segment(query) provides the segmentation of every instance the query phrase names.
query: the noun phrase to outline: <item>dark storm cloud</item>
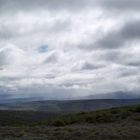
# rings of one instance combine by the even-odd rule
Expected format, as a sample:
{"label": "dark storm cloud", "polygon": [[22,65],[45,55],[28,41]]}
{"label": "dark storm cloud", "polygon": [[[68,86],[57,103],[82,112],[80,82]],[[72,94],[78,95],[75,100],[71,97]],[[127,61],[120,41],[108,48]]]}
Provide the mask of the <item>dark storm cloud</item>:
{"label": "dark storm cloud", "polygon": [[134,20],[136,21],[131,21],[124,24],[124,25],[120,30],[116,31],[111,31],[108,33],[102,36],[101,39],[100,39],[96,42],[94,46],[97,48],[106,49],[117,49],[121,47],[124,47],[124,44],[129,42],[131,41],[138,40],[140,37],[140,21],[138,20]]}

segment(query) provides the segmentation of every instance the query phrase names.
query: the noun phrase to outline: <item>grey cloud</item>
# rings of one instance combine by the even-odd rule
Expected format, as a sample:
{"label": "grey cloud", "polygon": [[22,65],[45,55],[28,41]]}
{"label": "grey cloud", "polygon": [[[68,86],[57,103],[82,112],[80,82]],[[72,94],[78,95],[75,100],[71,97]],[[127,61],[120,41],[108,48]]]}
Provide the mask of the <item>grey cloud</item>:
{"label": "grey cloud", "polygon": [[109,62],[110,61],[114,61],[118,60],[121,56],[121,54],[120,50],[112,50],[108,51],[103,51],[105,52],[101,55],[100,55],[99,59],[103,59],[102,58],[107,61]]}
{"label": "grey cloud", "polygon": [[16,28],[14,27],[10,27],[6,25],[5,25],[4,21],[5,22],[4,20],[0,21],[2,22],[0,25],[0,40],[5,39],[3,40],[7,40],[11,38],[11,37],[15,37],[17,34],[17,33],[14,29]]}
{"label": "grey cloud", "polygon": [[[19,20],[16,21],[16,18],[15,21],[9,20],[12,18],[8,19],[7,17],[7,20],[3,19],[0,19],[2,23],[0,25],[0,40],[4,41],[8,41],[16,38],[21,38],[28,35],[29,33],[32,34],[40,33],[49,35],[62,33],[62,32],[69,31],[70,29],[71,21],[69,19],[65,18],[64,20],[58,19],[56,19],[52,24],[51,22],[51,26],[49,23],[45,22],[42,24],[36,23],[38,22],[35,22],[31,23],[37,25],[35,26],[36,27],[32,26],[31,25],[30,29],[24,27],[24,30],[23,27],[25,24],[26,23],[23,23]],[[6,24],[5,22],[6,20]]]}
{"label": "grey cloud", "polygon": [[125,39],[139,39],[140,37],[140,21],[138,20],[134,21],[133,21],[126,23],[127,24],[123,27],[122,31],[119,31],[121,32],[117,34],[123,35],[121,36]]}
{"label": "grey cloud", "polygon": [[120,71],[119,76],[122,77],[136,76],[140,75],[139,74],[139,70],[133,69],[122,69],[124,70]]}
{"label": "grey cloud", "polygon": [[100,39],[94,44],[95,48],[110,49],[118,49],[119,47],[123,47],[126,45],[124,44],[134,40],[138,40],[140,37],[140,21],[138,20],[134,20],[136,21],[131,21],[124,24],[124,25],[120,30],[116,31],[111,31],[107,34],[102,36],[101,39]]}
{"label": "grey cloud", "polygon": [[12,32],[8,33],[10,32],[0,32],[0,40],[4,40],[2,39],[6,40],[10,38],[15,36]]}
{"label": "grey cloud", "polygon": [[103,66],[91,64],[92,63],[85,62],[82,67],[81,70],[93,70],[98,69],[103,67]]}
{"label": "grey cloud", "polygon": [[8,10],[5,12],[12,11],[17,10],[22,11],[38,9],[44,9],[61,10],[67,10],[71,9],[76,10],[82,7],[84,7],[88,6],[92,3],[94,3],[90,0],[75,0],[77,1],[73,0],[69,1],[70,0],[46,0],[48,1],[44,0],[26,0],[22,1],[16,0],[10,1],[12,0],[1,0],[0,3],[1,7],[0,5],[1,12],[2,11]]}
{"label": "grey cloud", "polygon": [[50,29],[51,34],[54,30],[55,34],[58,33],[59,33],[63,31],[67,31],[70,30],[71,21],[67,19],[68,20],[62,21],[56,21],[56,22]]}
{"label": "grey cloud", "polygon": [[122,10],[135,10],[133,11],[139,10],[140,5],[140,1],[138,0],[116,0],[118,1],[114,0],[58,0],[26,0],[22,1],[16,0],[10,1],[12,0],[0,0],[0,10],[6,13],[6,12],[11,11],[9,12],[13,12],[16,10],[23,11],[38,9],[44,9],[61,10],[77,10],[85,8],[87,8],[92,7],[90,8],[99,7],[107,10],[109,9]]}
{"label": "grey cloud", "polygon": [[[11,15],[3,15],[0,17],[1,23],[5,26],[1,26],[0,31],[0,38],[5,42],[9,41],[11,44],[16,42],[16,48],[0,51],[0,85],[4,87],[4,89],[9,88],[16,88],[23,87],[23,91],[19,91],[22,97],[28,86],[32,95],[35,91],[37,95],[41,92],[47,96],[51,96],[53,98],[61,98],[65,96],[75,94],[75,89],[81,90],[77,94],[88,94],[88,91],[84,91],[84,89],[91,90],[93,92],[109,90],[128,89],[126,90],[135,89],[139,89],[139,82],[138,84],[139,76],[140,64],[139,62],[140,58],[135,50],[131,54],[129,44],[132,41],[139,41],[140,35],[140,20],[132,20],[126,23],[124,23],[125,17],[124,19],[119,17],[115,22],[123,23],[125,24],[118,30],[111,30],[106,34],[98,34],[98,30],[96,30],[96,25],[102,24],[100,30],[106,28],[108,25],[108,18],[110,23],[114,17],[107,17],[108,13],[104,12],[102,13],[101,17],[96,17],[96,11],[94,16],[94,8],[100,8],[108,10],[112,14],[114,10],[129,10],[128,15],[130,10],[139,10],[140,2],[137,0],[129,1],[131,0],[25,0],[21,1],[17,0],[0,0],[0,14],[9,14],[14,12],[17,15],[12,15],[16,21],[12,21]],[[35,48],[45,43],[49,44],[49,49],[43,53],[34,52]],[[81,14],[83,12],[77,10],[88,8],[84,12],[90,13],[87,17]],[[66,18],[63,10],[67,10],[72,13],[66,13]],[[49,12],[37,13],[35,12],[47,10]],[[90,38],[92,33],[94,38],[93,40]],[[5,65],[9,66],[5,70]],[[38,86],[38,90],[33,88]],[[23,62],[27,60],[30,63]],[[25,14],[29,13],[29,17]],[[98,35],[102,35],[100,39]],[[139,51],[138,45],[136,49]],[[95,22],[95,28],[93,28],[94,24]],[[41,17],[37,17],[41,14]],[[43,85],[40,88],[39,85]],[[134,79],[130,78],[137,77]]]}
{"label": "grey cloud", "polygon": [[103,59],[109,63],[110,62],[116,63],[117,64],[121,64],[125,66],[132,67],[138,67],[139,69],[140,63],[139,61],[140,59],[139,55],[132,52],[131,54],[130,50],[127,50],[127,46],[125,52],[124,52],[120,49],[110,50],[104,51],[104,53],[100,55],[99,60]]}
{"label": "grey cloud", "polygon": [[132,61],[134,62],[128,62],[127,65],[136,67],[140,67],[140,62],[138,61],[139,62]]}
{"label": "grey cloud", "polygon": [[128,11],[133,10],[135,10],[133,11],[139,10],[140,5],[140,1],[138,0],[100,0],[100,2],[98,3],[100,3],[102,7],[110,9],[121,10],[121,11],[128,10],[126,11],[130,10]]}
{"label": "grey cloud", "polygon": [[117,33],[110,33],[104,36],[98,41],[97,42],[96,44],[95,42],[95,47],[101,49],[99,48],[110,49],[115,49],[121,46],[122,44],[123,46],[124,41],[122,37],[120,36],[119,32]]}
{"label": "grey cloud", "polygon": [[16,65],[18,64],[20,65],[23,61],[24,55],[24,51],[21,51],[23,50],[14,45],[7,44],[3,46],[0,46],[1,50],[0,48],[0,67],[4,67],[10,65],[8,66],[12,65]]}
{"label": "grey cloud", "polygon": [[[83,41],[79,43],[76,47],[79,49],[88,50],[86,51],[93,50],[105,50],[105,49],[113,51],[114,50],[120,49],[125,47],[129,47],[129,43],[133,42],[134,41],[139,41],[140,37],[140,20],[134,20],[130,21],[124,22],[124,25],[117,30],[112,30],[112,29],[108,32],[104,34],[102,34],[100,38],[99,38],[94,41],[92,40],[92,36],[90,40],[86,42],[85,40],[83,43]],[[111,57],[112,55],[111,53],[109,57]],[[114,57],[114,55],[112,56]],[[72,47],[72,44],[71,45]]]}
{"label": "grey cloud", "polygon": [[116,77],[118,77],[118,80],[120,78],[121,79],[126,78],[130,78],[131,80],[131,77],[138,77],[138,76],[140,73],[139,74],[139,69],[137,67],[133,67],[123,64],[122,65],[120,60],[119,59],[120,65],[119,63],[115,65],[117,65],[117,66],[115,70],[114,69]]}
{"label": "grey cloud", "polygon": [[45,63],[54,63],[58,62],[59,56],[60,55],[56,52],[51,52],[47,57],[44,62]]}
{"label": "grey cloud", "polygon": [[[14,56],[13,57],[9,55],[11,55],[10,52],[11,54],[11,50],[6,48],[6,49],[1,50],[0,53],[0,67],[3,66],[8,65],[10,62],[10,60],[11,62]],[[10,59],[9,60],[9,58],[10,58]]]}

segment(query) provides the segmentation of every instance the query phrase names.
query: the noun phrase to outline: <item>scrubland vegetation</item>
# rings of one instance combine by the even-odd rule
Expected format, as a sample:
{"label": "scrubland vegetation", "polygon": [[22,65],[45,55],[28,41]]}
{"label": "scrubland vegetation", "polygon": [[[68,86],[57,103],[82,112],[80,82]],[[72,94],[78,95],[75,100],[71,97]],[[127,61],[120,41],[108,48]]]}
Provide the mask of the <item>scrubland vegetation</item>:
{"label": "scrubland vegetation", "polygon": [[8,111],[0,111],[0,139],[3,140],[61,140],[103,140],[101,139],[108,140],[140,140],[140,105],[133,105],[135,106],[122,107],[118,108],[114,108],[103,110],[86,112],[82,112],[78,113],[62,115],[60,114],[56,116],[56,114],[49,114],[49,115],[44,112],[40,112]]}

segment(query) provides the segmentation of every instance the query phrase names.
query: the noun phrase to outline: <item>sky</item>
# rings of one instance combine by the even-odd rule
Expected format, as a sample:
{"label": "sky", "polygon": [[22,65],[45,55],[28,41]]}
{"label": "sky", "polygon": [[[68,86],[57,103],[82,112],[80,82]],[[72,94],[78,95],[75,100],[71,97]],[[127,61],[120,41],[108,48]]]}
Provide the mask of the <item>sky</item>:
{"label": "sky", "polygon": [[75,97],[92,95],[102,93],[121,91],[130,92],[140,92],[140,19],[140,0],[21,0],[0,0],[0,93],[6,95],[19,97],[40,96],[50,99],[76,98]]}

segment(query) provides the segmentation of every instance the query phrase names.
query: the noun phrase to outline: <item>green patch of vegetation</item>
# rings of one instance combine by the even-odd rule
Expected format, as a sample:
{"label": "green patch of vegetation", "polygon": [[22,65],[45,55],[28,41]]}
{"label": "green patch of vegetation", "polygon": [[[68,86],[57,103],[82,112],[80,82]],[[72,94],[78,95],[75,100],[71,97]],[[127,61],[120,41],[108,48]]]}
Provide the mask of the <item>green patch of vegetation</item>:
{"label": "green patch of vegetation", "polygon": [[92,124],[109,123],[118,122],[127,118],[134,115],[135,114],[139,114],[140,112],[140,105],[136,105],[132,106],[128,106],[126,107],[114,108],[96,111],[84,112],[77,113],[64,115],[63,116],[60,114],[51,114],[44,112],[26,111],[0,111],[0,126],[21,126],[25,125],[30,126],[44,125],[49,126],[63,126],[75,124]]}
{"label": "green patch of vegetation", "polygon": [[41,140],[59,140],[57,139],[66,140],[94,140],[92,139],[99,140],[103,139],[106,140],[140,140],[140,105],[136,105],[134,106],[122,107],[118,108],[114,108],[96,111],[84,112],[72,114],[68,114],[63,116],[56,116],[50,117],[48,118],[44,112],[18,112],[13,111],[9,112],[8,111],[0,112],[0,140],[8,140],[12,139],[21,140],[36,140],[34,139]]}
{"label": "green patch of vegetation", "polygon": [[109,123],[118,122],[124,119],[126,119],[131,116],[135,113],[139,113],[140,105],[135,105],[137,106],[130,106],[126,107],[114,108],[103,110],[98,111],[84,112],[79,113],[75,114],[71,114],[63,116],[58,117],[60,118],[52,119],[47,121],[43,121],[37,123],[41,125],[56,126],[62,126],[76,124],[84,124],[89,123],[94,124],[105,123]]}
{"label": "green patch of vegetation", "polygon": [[136,117],[135,119],[134,117],[134,120],[140,122],[140,117]]}

